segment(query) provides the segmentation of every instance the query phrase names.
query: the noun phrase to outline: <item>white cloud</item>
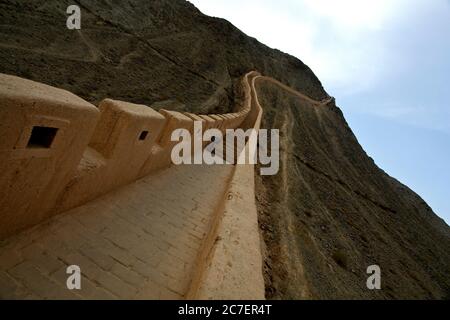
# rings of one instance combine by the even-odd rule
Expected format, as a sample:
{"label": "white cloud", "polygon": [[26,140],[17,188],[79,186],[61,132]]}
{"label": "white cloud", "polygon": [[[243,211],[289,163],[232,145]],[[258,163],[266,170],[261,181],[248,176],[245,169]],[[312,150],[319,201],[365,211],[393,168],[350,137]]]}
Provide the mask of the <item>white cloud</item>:
{"label": "white cloud", "polygon": [[385,54],[383,47],[376,35],[395,12],[402,10],[406,0],[388,0],[309,0],[299,1],[289,0],[282,2],[278,1],[258,0],[241,1],[231,0],[192,0],[205,14],[224,17],[248,34],[257,38],[264,43],[298,57],[311,67],[330,91],[339,90],[344,94],[364,90],[379,78]]}
{"label": "white cloud", "polygon": [[399,9],[409,4],[404,0],[341,0],[337,1],[333,0],[304,0],[303,2],[308,9],[313,11],[316,15],[328,18],[339,28],[352,29],[352,32],[359,32],[364,29],[381,29],[384,24],[389,18],[398,13]]}
{"label": "white cloud", "polygon": [[332,94],[335,90],[342,94],[351,94],[365,90],[371,87],[384,76],[383,72],[390,70],[386,63],[395,63],[395,53],[388,49],[382,38],[395,24],[421,11],[431,1],[413,0],[289,0],[281,1],[259,0],[192,0],[204,13],[228,19],[240,29],[264,43],[298,57],[312,68]]}

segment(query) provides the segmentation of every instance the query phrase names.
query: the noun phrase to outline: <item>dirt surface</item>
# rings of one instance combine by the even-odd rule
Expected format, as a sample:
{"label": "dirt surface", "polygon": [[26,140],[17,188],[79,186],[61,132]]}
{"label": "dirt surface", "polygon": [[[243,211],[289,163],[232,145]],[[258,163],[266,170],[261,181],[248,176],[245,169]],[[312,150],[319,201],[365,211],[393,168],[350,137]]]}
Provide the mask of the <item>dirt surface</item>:
{"label": "dirt surface", "polygon": [[[257,201],[260,213],[260,224],[266,254],[265,269],[267,298],[284,299],[313,298],[450,298],[450,229],[414,192],[379,169],[361,147],[334,103],[321,107],[315,107],[274,84],[261,81],[257,89],[264,114],[263,127],[281,129],[281,169],[279,175],[262,178],[257,176]],[[161,108],[202,113],[220,113],[232,110],[237,94],[235,88],[240,76],[251,70],[257,70],[317,100],[328,98],[320,82],[308,67],[296,58],[269,48],[243,33],[223,19],[206,17],[188,2],[179,0],[91,1],[40,0],[32,1],[0,0],[0,72],[19,76],[66,89],[96,104],[106,97]],[[366,267],[373,264],[380,265],[382,272],[382,290],[372,292],[366,288]],[[82,29],[77,31],[66,29],[66,9],[69,4],[79,4],[82,11]]]}

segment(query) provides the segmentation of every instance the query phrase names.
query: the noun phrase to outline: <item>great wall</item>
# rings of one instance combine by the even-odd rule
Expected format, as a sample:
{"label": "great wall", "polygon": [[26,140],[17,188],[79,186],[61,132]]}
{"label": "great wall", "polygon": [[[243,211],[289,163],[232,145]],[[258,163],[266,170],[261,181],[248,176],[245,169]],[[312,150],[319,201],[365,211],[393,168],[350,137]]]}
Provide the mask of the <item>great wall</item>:
{"label": "great wall", "polygon": [[[170,152],[174,144],[170,139],[171,132],[178,127],[193,130],[193,120],[202,121],[204,129],[216,128],[222,131],[238,128],[259,130],[263,113],[255,87],[255,81],[269,81],[292,94],[315,104],[327,104],[331,99],[321,102],[315,101],[273,79],[261,76],[256,72],[250,72],[242,78],[243,103],[236,106],[235,112],[221,115],[199,115],[164,110],[156,111],[146,106],[105,99],[97,107],[66,91],[9,75],[0,74],[0,102],[1,106],[0,141],[1,194],[0,205],[0,296],[8,298],[83,299],[264,299],[265,290],[262,272],[262,257],[255,197],[253,165],[195,165],[171,166]],[[83,277],[81,290],[70,291],[66,289],[67,265],[80,265]],[[249,152],[248,143],[243,152]]]}

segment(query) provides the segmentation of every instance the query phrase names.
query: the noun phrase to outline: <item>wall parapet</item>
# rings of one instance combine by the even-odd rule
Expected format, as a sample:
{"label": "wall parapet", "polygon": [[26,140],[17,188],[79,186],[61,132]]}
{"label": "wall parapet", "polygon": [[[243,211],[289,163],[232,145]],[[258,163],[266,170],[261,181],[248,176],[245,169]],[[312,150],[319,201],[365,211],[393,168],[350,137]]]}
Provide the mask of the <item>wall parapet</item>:
{"label": "wall parapet", "polygon": [[193,121],[201,119],[205,125],[204,129],[217,128],[223,131],[240,127],[250,113],[249,91],[245,90],[245,104],[236,108],[235,112],[219,115],[195,115],[191,113],[164,110],[156,111],[147,106],[109,99],[102,100],[98,108],[70,92],[40,83],[10,75],[0,74],[0,169],[2,173],[0,180],[0,188],[2,192],[0,212],[0,240],[5,238],[23,229],[34,225],[53,215],[81,205],[119,187],[158,170],[168,167],[171,163],[170,155],[174,142],[170,142],[170,135],[173,129],[184,128],[193,131]]}

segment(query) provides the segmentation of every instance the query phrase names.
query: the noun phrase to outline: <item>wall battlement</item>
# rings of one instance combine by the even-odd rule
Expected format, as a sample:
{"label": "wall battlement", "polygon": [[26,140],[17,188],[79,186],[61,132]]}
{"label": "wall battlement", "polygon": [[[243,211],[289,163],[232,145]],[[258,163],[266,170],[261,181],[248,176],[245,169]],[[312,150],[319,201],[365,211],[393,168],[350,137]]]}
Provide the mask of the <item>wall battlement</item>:
{"label": "wall battlement", "polygon": [[[5,241],[0,241],[0,274],[11,271],[16,280],[8,277],[7,288],[17,285],[16,281],[28,284],[16,290],[5,290],[8,297],[20,297],[26,292],[47,298],[63,298],[70,295],[59,282],[65,275],[65,264],[81,264],[92,272],[91,277],[99,280],[94,290],[100,297],[137,298],[242,299],[265,299],[263,261],[255,196],[254,164],[235,165],[178,167],[155,174],[159,170],[170,166],[173,146],[177,143],[170,140],[173,130],[183,128],[195,134],[194,121],[202,121],[203,130],[215,128],[225,133],[227,129],[259,129],[263,113],[254,84],[258,81],[268,81],[318,106],[331,102],[332,98],[317,102],[271,78],[264,77],[251,71],[243,77],[239,89],[243,99],[236,101],[234,112],[220,115],[201,115],[164,110],[156,111],[146,106],[108,99],[103,100],[97,107],[67,91],[9,75],[0,74],[0,202],[0,240],[10,237]],[[233,154],[234,158],[254,152],[255,145],[246,142],[241,154]],[[93,292],[78,292],[78,297],[92,297]],[[67,212],[43,223],[39,223],[61,212]],[[19,233],[23,229],[38,224],[35,228]],[[172,188],[180,180],[179,191]],[[139,285],[129,287],[130,279]],[[237,151],[227,147],[225,153]],[[116,192],[108,192],[123,186]],[[91,201],[107,193],[103,198]]]}
{"label": "wall battlement", "polygon": [[194,120],[203,120],[204,130],[214,128],[221,130],[252,127],[255,120],[251,110],[250,87],[247,74],[242,80],[244,103],[235,107],[236,112],[220,115],[198,115],[165,110],[156,111],[146,106],[108,99],[103,100],[98,107],[65,90],[10,75],[0,74],[0,167],[2,173],[0,180],[1,197],[0,202],[0,240],[21,230],[34,225],[53,215],[81,205],[123,185],[171,165],[170,153],[175,142],[169,141],[173,129],[186,128],[192,133]]}

